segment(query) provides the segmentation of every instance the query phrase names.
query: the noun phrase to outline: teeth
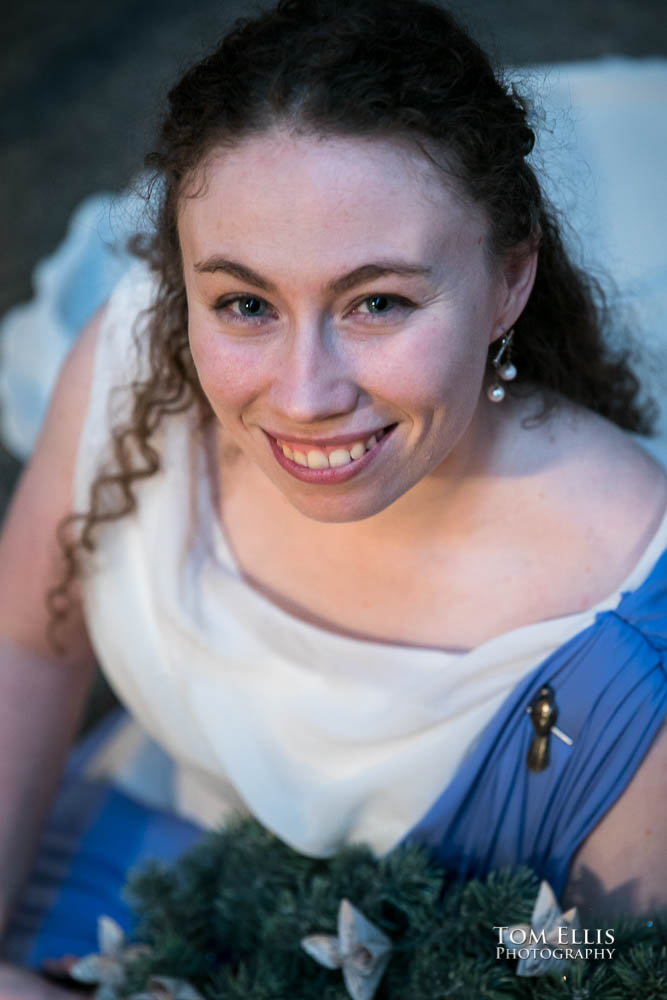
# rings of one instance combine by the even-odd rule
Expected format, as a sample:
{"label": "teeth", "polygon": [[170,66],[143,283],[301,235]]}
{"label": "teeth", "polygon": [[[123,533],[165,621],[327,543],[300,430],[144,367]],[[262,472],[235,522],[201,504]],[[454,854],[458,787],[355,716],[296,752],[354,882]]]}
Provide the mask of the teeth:
{"label": "teeth", "polygon": [[342,448],[330,453],[328,457],[330,467],[339,467],[348,464],[352,461],[351,452],[346,449]]}
{"label": "teeth", "polygon": [[321,469],[329,466],[329,462],[326,455],[322,452],[318,450],[309,450],[307,457],[307,463],[309,468],[314,469]]}
{"label": "teeth", "polygon": [[363,441],[355,442],[349,450],[341,447],[334,450],[327,455],[318,449],[311,449],[306,453],[292,449],[289,445],[279,442],[284,455],[289,459],[302,466],[317,469],[341,467],[361,458],[369,450],[384,436],[384,429],[374,434],[364,443]]}

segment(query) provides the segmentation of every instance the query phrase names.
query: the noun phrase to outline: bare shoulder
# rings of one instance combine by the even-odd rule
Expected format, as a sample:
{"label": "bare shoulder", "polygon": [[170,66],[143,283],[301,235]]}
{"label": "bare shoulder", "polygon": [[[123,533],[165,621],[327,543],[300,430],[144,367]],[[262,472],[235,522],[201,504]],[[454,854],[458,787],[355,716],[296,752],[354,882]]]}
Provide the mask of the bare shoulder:
{"label": "bare shoulder", "polygon": [[579,482],[590,499],[591,511],[599,504],[604,504],[604,533],[610,542],[617,543],[619,536],[631,539],[634,533],[639,551],[647,544],[663,518],[667,504],[667,473],[664,467],[631,435],[608,420],[583,408],[571,409],[564,419],[565,424],[575,428],[580,450],[573,465],[574,470],[586,470],[586,476],[579,476]]}
{"label": "bare shoulder", "polygon": [[[598,483],[598,491],[623,495],[632,493],[645,496],[647,492],[665,490],[667,471],[635,437],[612,422],[587,408],[562,398],[556,410],[543,422],[531,427],[531,420],[537,412],[537,405],[532,398],[522,402],[517,408],[515,419],[523,425],[519,439],[526,446],[530,437],[535,436],[537,461],[549,458],[556,463],[564,484],[569,489],[576,488],[583,478],[586,482],[586,492]],[[580,476],[583,469],[589,470],[586,477]]]}
{"label": "bare shoulder", "polygon": [[[527,453],[533,453],[531,474],[546,502],[545,513],[560,521],[570,537],[579,537],[581,550],[589,553],[604,577],[620,580],[631,571],[664,519],[667,508],[667,471],[634,437],[608,420],[585,408],[564,400],[554,414],[535,430],[528,429],[520,433],[519,438],[527,443],[534,440]],[[536,405],[526,400],[521,409],[524,418],[536,413]]]}
{"label": "bare shoulder", "polygon": [[650,749],[628,786],[586,839],[574,856],[563,900],[565,906],[577,905],[584,916],[588,912],[626,912],[638,914],[667,906],[667,866],[665,862],[665,846],[667,842],[667,724],[663,724]]}

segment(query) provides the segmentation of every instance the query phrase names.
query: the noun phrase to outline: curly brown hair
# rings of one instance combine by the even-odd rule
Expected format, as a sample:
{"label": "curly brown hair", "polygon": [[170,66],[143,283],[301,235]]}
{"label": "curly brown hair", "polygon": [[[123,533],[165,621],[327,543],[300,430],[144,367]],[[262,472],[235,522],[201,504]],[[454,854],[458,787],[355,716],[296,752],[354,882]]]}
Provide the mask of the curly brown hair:
{"label": "curly brown hair", "polygon": [[177,227],[177,207],[196,168],[213,149],[232,145],[282,123],[301,131],[321,135],[407,138],[433,159],[433,150],[446,153],[446,169],[472,201],[485,209],[490,225],[489,254],[497,259],[513,247],[539,242],[539,260],[533,292],[515,327],[513,354],[519,377],[505,388],[513,395],[538,387],[542,408],[533,421],[542,422],[564,396],[632,431],[650,434],[656,413],[652,400],[639,404],[640,383],[630,366],[633,350],[613,351],[606,336],[610,320],[599,283],[573,265],[565,249],[555,214],[546,202],[528,156],[536,139],[527,119],[526,104],[493,68],[487,55],[449,13],[423,0],[281,0],[276,7],[253,19],[240,20],[212,53],[192,67],[168,94],[169,108],[147,162],[153,173],[149,202],[156,205],[154,233],[133,249],[147,260],[159,281],[148,324],[150,377],[134,384],[131,418],[112,431],[113,460],[92,483],[88,510],[61,523],[59,536],[65,563],[61,581],[49,594],[52,639],[68,614],[83,552],[93,550],[96,527],[130,513],[137,504],[135,486],[160,468],[160,457],[150,440],[164,417],[197,404],[204,420],[213,416],[197,379],[188,344],[187,307]]}

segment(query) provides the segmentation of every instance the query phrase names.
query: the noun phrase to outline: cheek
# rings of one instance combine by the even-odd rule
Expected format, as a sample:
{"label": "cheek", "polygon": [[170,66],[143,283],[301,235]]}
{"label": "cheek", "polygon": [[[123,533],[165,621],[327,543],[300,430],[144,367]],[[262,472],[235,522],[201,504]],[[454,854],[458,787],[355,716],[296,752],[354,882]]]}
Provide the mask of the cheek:
{"label": "cheek", "polygon": [[467,328],[461,329],[455,324],[434,320],[412,331],[407,341],[400,339],[384,347],[373,380],[379,393],[391,396],[394,402],[408,411],[446,409],[451,416],[456,412],[465,412],[475,405],[484,370],[484,348],[475,343]]}
{"label": "cheek", "polygon": [[190,349],[202,388],[217,415],[240,410],[250,402],[261,389],[264,378],[263,369],[258,364],[257,353],[249,349],[249,345],[222,337],[215,331],[192,324],[189,330]]}

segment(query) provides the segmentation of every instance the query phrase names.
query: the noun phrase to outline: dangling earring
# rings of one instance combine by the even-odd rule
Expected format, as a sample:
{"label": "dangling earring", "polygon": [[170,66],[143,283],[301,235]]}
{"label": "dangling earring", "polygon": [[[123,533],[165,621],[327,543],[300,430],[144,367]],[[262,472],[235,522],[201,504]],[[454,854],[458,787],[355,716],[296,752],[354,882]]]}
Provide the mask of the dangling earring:
{"label": "dangling earring", "polygon": [[[487,388],[487,395],[490,400],[497,403],[502,401],[505,397],[505,390],[498,380],[498,376],[505,381],[513,380],[517,374],[517,370],[515,366],[511,361],[512,338],[514,333],[513,327],[508,333],[503,335],[501,339],[501,345],[496,355],[491,361],[497,373],[494,383]],[[503,361],[503,355],[507,350],[507,357]]]}

